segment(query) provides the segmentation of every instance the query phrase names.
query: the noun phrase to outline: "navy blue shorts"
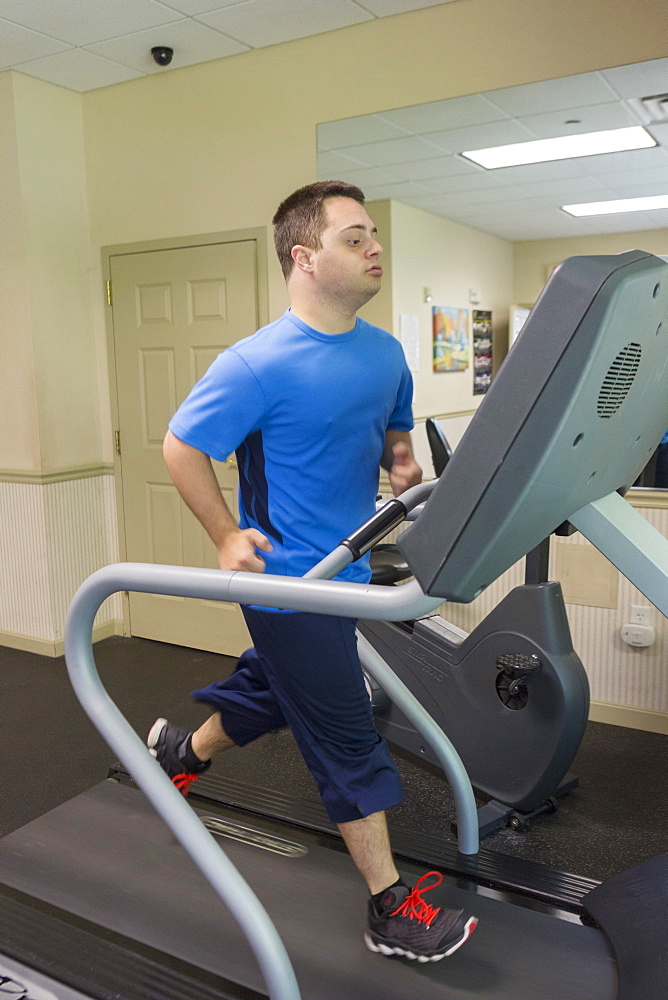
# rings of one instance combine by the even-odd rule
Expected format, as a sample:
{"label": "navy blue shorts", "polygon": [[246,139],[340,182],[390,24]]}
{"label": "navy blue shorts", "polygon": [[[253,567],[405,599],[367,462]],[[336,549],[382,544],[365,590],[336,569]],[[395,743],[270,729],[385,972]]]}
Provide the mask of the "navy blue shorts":
{"label": "navy blue shorts", "polygon": [[355,820],[398,804],[404,798],[401,781],[385,741],[377,733],[357,651],[354,619],[306,613],[270,613],[243,607],[243,613],[255,646],[241,655],[234,673],[226,680],[193,692],[193,697],[220,712],[224,731],[240,747],[271,731],[289,726],[307,765],[316,780],[324,804],[332,822],[339,823]]}

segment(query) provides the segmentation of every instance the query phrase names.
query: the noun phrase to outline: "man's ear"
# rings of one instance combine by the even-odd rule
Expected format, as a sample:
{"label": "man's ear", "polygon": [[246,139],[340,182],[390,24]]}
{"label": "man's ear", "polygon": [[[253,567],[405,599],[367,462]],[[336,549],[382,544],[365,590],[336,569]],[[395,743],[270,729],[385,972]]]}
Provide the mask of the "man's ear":
{"label": "man's ear", "polygon": [[312,250],[302,245],[295,245],[291,251],[292,258],[296,266],[301,270],[307,272],[312,271],[313,264],[312,255]]}

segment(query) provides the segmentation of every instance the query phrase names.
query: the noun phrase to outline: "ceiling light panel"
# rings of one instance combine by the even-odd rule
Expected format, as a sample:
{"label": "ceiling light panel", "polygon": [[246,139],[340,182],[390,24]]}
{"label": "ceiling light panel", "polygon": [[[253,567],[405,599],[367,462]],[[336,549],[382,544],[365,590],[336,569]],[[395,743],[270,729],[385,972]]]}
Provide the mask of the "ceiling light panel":
{"label": "ceiling light panel", "polygon": [[463,151],[461,155],[488,169],[494,169],[524,164],[576,158],[613,152],[651,147],[657,145],[654,139],[641,125],[632,127],[545,139],[475,150]]}
{"label": "ceiling light panel", "polygon": [[668,209],[668,194],[658,195],[579,204],[563,205],[563,210],[571,215],[578,217],[587,216],[615,214],[630,212]]}

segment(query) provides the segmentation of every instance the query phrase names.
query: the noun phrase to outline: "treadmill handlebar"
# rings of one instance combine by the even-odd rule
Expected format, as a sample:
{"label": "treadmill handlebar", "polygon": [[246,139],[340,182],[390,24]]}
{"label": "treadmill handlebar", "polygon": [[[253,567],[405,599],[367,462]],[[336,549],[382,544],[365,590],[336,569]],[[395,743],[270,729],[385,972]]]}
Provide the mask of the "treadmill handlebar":
{"label": "treadmill handlebar", "polygon": [[352,556],[351,561],[356,561],[367,552],[391,531],[405,521],[413,511],[424,503],[432,493],[437,481],[433,480],[410,488],[398,497],[389,500],[377,509],[376,513],[339,544],[349,550]]}
{"label": "treadmill handlebar", "polygon": [[352,556],[352,562],[359,559],[392,530],[400,525],[406,518],[408,511],[405,505],[397,498],[393,498],[383,505],[377,512],[355,531],[339,544],[349,550]]}

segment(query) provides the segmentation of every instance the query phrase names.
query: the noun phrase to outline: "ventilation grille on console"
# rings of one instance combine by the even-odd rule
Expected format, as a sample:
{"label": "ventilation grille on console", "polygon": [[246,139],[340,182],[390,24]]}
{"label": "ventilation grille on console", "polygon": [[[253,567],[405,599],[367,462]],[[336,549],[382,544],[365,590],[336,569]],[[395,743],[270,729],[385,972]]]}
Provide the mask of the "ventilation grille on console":
{"label": "ventilation grille on console", "polygon": [[611,366],[604,380],[598,396],[597,412],[600,418],[608,419],[617,412],[631,388],[639,367],[641,355],[641,346],[636,343],[629,343],[617,356]]}

